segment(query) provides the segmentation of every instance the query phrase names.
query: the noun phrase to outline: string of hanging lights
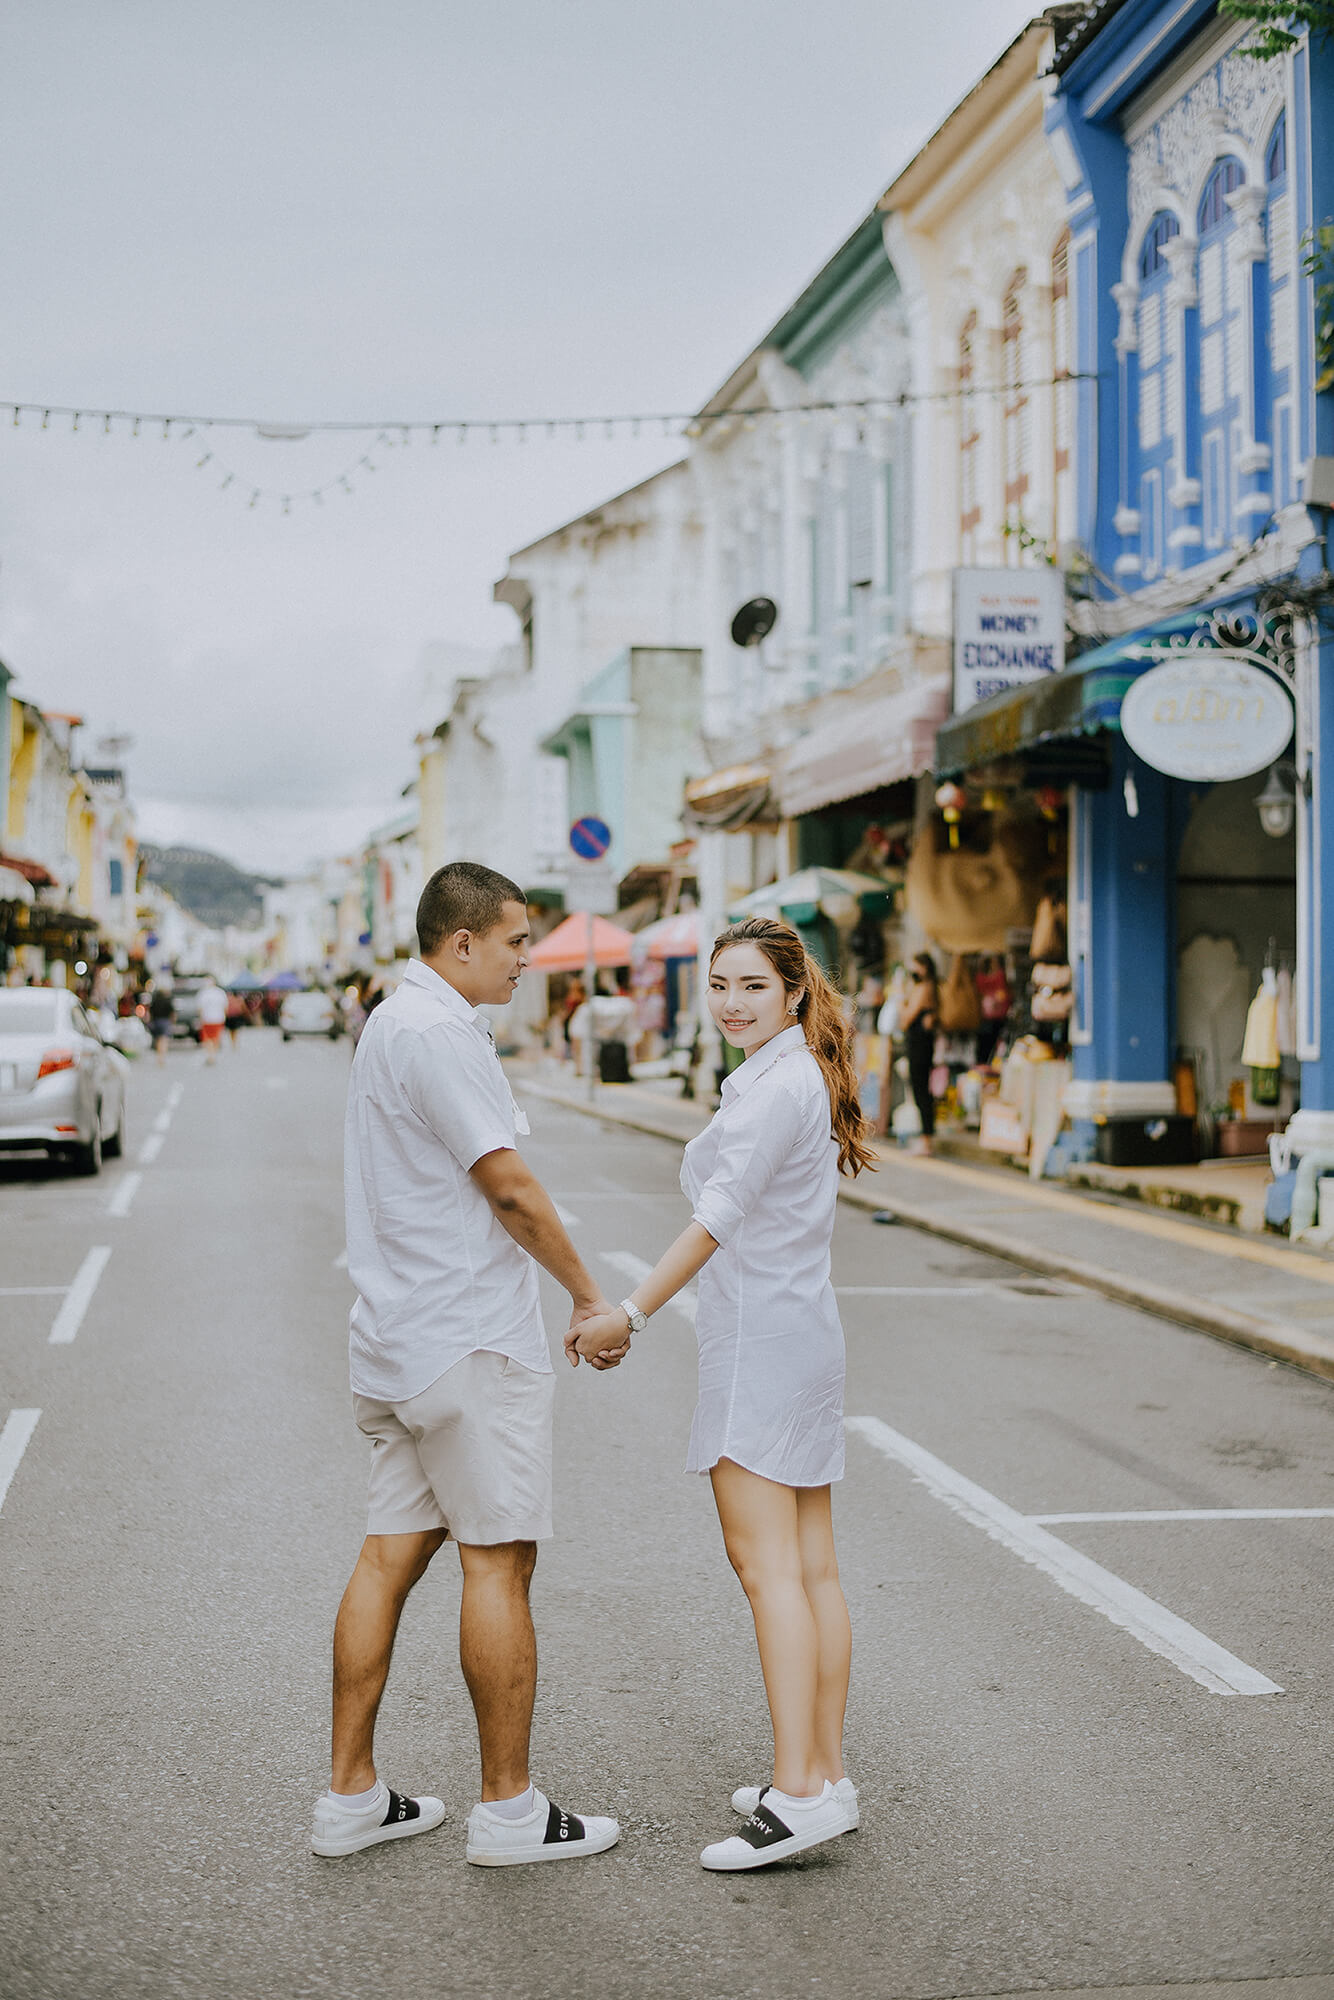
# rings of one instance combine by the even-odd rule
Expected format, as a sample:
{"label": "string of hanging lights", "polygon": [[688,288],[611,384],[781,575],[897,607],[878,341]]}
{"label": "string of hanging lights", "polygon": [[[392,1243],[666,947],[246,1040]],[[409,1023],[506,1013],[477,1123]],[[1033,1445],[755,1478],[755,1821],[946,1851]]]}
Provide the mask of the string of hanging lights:
{"label": "string of hanging lights", "polygon": [[[137,439],[154,435],[163,441],[202,446],[195,469],[217,476],[218,491],[235,491],[251,509],[274,502],[285,515],[302,503],[322,504],[327,497],[353,494],[358,476],[379,469],[377,454],[404,448],[419,440],[438,447],[443,441],[460,447],[477,438],[491,445],[547,440],[616,442],[651,436],[705,439],[738,424],[753,430],[760,422],[808,422],[823,417],[851,417],[864,424],[887,421],[914,404],[1006,395],[1096,378],[1085,374],[1069,373],[1029,384],[971,383],[938,391],[847,399],[814,399],[789,408],[728,406],[717,410],[515,417],[376,420],[322,418],[304,422],[282,422],[252,416],[157,412],[0,400],[0,428],[64,431]],[[298,444],[318,437],[365,436],[370,445],[331,477],[313,486],[256,484],[232,465],[214,440],[214,433],[245,433],[264,442]]]}

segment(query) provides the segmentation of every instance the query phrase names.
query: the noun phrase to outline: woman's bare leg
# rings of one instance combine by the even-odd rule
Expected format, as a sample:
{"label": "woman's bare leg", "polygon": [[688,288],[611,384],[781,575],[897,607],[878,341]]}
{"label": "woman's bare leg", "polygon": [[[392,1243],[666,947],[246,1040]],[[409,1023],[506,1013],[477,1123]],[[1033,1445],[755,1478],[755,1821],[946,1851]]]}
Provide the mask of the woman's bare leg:
{"label": "woman's bare leg", "polygon": [[833,1534],[830,1487],[796,1490],[797,1521],[803,1585],[817,1631],[817,1677],[814,1736],[817,1764],[822,1777],[835,1783],[844,1776],[842,1739],[851,1663],[851,1628],[845,1599],[841,1587]]}
{"label": "woman's bare leg", "polygon": [[774,1736],[773,1782],[778,1789],[798,1798],[820,1793],[824,1780],[816,1752],[815,1723],[819,1668],[817,1625],[803,1581],[796,1491],[749,1472],[725,1459],[712,1469],[711,1479],[727,1552],[751,1606]]}

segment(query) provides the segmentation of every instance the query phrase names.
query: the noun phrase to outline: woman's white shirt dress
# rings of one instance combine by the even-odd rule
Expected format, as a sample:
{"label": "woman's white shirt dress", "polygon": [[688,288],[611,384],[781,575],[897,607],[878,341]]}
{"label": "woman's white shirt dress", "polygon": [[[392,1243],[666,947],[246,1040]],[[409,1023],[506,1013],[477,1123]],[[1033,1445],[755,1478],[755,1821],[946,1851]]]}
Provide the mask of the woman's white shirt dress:
{"label": "woman's white shirt dress", "polygon": [[800,1026],[794,1024],[749,1056],[723,1084],[719,1112],[686,1149],[680,1182],[697,1221],[721,1246],[700,1272],[698,1287],[699,1399],[691,1434],[687,1470],[705,1474],[723,1457],[774,1482],[797,1487],[819,1487],[843,1476],[844,1341],[829,1272],[838,1175],[827,1086]]}

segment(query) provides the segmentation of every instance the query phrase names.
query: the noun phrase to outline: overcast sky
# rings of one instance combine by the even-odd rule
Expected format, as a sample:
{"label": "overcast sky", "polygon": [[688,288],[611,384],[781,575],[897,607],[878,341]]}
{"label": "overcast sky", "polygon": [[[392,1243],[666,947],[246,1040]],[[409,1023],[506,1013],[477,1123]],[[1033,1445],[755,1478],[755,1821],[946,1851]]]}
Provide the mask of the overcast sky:
{"label": "overcast sky", "polygon": [[[0,342],[0,399],[289,420],[691,410],[703,402],[828,257],[937,123],[1037,9],[1017,0],[679,0],[667,7],[608,0],[362,0],[111,0],[9,0],[0,23],[0,226],[6,299]],[[246,504],[252,486],[300,490],[337,475],[368,448],[365,437],[267,443],[244,431],[182,439],[4,420],[0,432],[0,652],[27,697],[87,716],[90,742],[113,729],[135,738],[128,762],[145,838],[206,844],[252,867],[289,871],[354,844],[394,809],[412,773],[422,649],[434,641],[489,648],[515,637],[513,614],[490,599],[509,552],[681,454],[668,439],[393,448],[320,508]]]}

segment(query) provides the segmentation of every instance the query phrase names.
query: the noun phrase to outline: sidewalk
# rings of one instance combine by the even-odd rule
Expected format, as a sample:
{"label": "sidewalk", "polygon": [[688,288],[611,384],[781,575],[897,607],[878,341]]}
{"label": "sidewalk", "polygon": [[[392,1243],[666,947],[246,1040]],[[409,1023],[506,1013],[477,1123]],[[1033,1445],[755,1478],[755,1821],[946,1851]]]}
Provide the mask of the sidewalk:
{"label": "sidewalk", "polygon": [[[879,1170],[841,1185],[841,1198],[865,1210],[882,1211],[925,1231],[1085,1288],[1334,1380],[1334,1260],[1201,1221],[1184,1220],[1092,1188],[1079,1193],[1032,1181],[1008,1169],[909,1156],[881,1143]],[[585,1086],[554,1064],[508,1063],[516,1088],[570,1109],[683,1145],[707,1122],[711,1110],[673,1094],[676,1087],[649,1083],[599,1086],[591,1103]]]}

